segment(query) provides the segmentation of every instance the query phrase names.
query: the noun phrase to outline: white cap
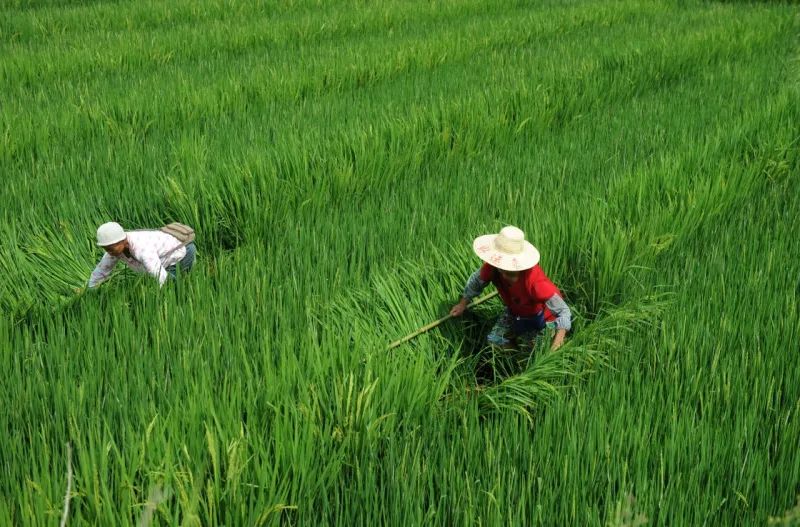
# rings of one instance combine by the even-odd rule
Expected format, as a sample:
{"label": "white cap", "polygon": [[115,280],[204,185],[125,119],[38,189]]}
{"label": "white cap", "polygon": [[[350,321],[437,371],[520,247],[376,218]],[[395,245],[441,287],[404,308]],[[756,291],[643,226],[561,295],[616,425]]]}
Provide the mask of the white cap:
{"label": "white cap", "polygon": [[109,222],[100,226],[97,231],[97,245],[103,247],[109,246],[124,240],[127,238],[124,229],[117,223],[113,222]]}

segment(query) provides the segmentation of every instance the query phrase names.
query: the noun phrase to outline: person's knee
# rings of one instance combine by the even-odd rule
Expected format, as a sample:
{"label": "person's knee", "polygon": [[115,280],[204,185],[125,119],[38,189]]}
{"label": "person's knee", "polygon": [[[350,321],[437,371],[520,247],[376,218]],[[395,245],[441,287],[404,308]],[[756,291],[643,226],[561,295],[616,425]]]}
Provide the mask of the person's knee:
{"label": "person's knee", "polygon": [[187,254],[181,262],[180,268],[183,272],[187,272],[192,269],[195,263],[196,259],[196,249],[193,242],[187,246]]}
{"label": "person's knee", "polygon": [[490,345],[500,345],[501,338],[497,335],[492,334],[488,334],[486,337],[486,343]]}
{"label": "person's knee", "polygon": [[505,348],[511,345],[511,340],[502,335],[495,334],[491,332],[486,338],[487,343],[491,346],[496,346],[501,348]]}

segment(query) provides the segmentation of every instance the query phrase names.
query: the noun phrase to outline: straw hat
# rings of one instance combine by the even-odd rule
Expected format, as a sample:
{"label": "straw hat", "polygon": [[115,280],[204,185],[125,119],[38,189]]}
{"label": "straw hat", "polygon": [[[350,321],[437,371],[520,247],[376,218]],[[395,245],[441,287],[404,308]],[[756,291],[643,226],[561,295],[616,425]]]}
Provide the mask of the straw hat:
{"label": "straw hat", "polygon": [[523,231],[513,226],[506,226],[497,234],[491,234],[480,236],[473,241],[473,248],[476,254],[484,261],[499,269],[509,271],[520,271],[528,269],[536,265],[540,258],[540,253],[533,245],[525,240]]}

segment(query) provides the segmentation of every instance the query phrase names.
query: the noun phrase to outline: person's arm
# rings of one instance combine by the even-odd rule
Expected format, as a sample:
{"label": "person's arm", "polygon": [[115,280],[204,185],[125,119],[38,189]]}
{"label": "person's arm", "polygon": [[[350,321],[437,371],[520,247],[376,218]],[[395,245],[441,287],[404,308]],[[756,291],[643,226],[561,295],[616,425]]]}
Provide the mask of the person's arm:
{"label": "person's arm", "polygon": [[556,331],[551,346],[551,351],[554,351],[562,345],[567,332],[571,329],[571,312],[569,307],[560,295],[554,294],[546,301],[546,305],[550,311],[556,315]]}
{"label": "person's arm", "polygon": [[163,286],[168,277],[168,273],[164,268],[158,253],[155,248],[145,247],[136,251],[135,258],[140,262],[147,272],[158,280],[159,286]]}
{"label": "person's arm", "polygon": [[481,293],[489,282],[481,278],[480,268],[471,275],[466,284],[460,302],[453,307],[449,313],[453,316],[458,316],[462,315],[470,301]]}
{"label": "person's arm", "polygon": [[118,260],[117,258],[107,253],[105,253],[89,278],[87,285],[88,288],[94,288],[107,279],[113,270]]}

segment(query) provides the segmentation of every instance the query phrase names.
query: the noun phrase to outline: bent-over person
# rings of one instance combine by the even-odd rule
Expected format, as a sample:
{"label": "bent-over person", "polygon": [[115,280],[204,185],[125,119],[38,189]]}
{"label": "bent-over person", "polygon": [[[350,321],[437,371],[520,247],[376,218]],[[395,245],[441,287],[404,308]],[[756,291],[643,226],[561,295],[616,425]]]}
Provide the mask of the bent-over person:
{"label": "bent-over person", "polygon": [[148,273],[158,280],[161,287],[169,277],[176,277],[178,266],[184,273],[193,267],[196,257],[195,241],[183,242],[174,235],[160,230],[138,230],[126,232],[118,223],[110,222],[100,226],[97,231],[97,245],[104,249],[105,253],[91,275],[87,284],[89,288],[94,288],[107,279],[118,262],[122,262],[135,272]]}
{"label": "bent-over person", "polygon": [[524,233],[518,227],[506,226],[497,234],[491,234],[478,237],[473,242],[473,250],[485,263],[471,275],[465,286],[461,301],[450,310],[452,316],[461,316],[472,299],[477,296],[490,282],[495,286],[506,307],[487,337],[489,344],[505,348],[524,342],[531,342],[546,327],[554,328],[555,332],[551,345],[551,351],[562,345],[567,332],[571,329],[571,312],[558,289],[539,266],[540,255],[538,250],[524,238]]}

